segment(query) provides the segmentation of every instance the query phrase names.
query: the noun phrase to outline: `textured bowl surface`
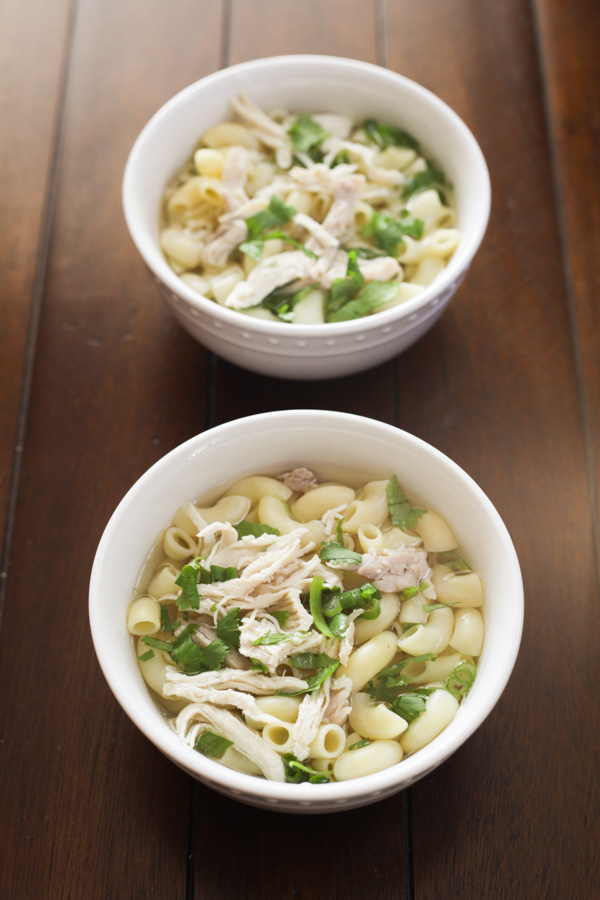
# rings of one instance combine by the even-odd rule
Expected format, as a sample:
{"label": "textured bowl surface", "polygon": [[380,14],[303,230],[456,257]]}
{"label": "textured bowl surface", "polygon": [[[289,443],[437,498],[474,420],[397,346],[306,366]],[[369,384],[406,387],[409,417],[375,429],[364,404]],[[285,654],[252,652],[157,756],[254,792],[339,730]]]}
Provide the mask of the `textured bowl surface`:
{"label": "textured bowl surface", "polygon": [[[377,365],[404,350],[425,333],[438,318],[462,280],[485,233],[490,210],[490,183],[486,164],[476,140],[461,119],[436,96],[403,76],[364,62],[325,56],[286,56],[250,61],[215,73],[186,88],[163,106],[143,129],[129,156],[124,177],[123,198],[125,217],[132,237],[176,318],[197,340],[228,360],[261,373],[283,377],[312,379],[345,375]],[[264,109],[283,106],[296,112],[334,111],[360,118],[371,116],[400,125],[418,137],[427,153],[439,162],[454,186],[461,240],[446,269],[419,295],[394,309],[351,322],[304,326],[259,320],[223,307],[197,294],[170,269],[159,246],[159,213],[164,186],[191,153],[200,135],[213,125],[230,117],[229,98],[243,91]]]}
{"label": "textured bowl surface", "polygon": [[[523,590],[518,560],[506,528],[490,501],[464,471],[436,449],[401,430],[366,418],[334,412],[304,410],[269,413],[237,420],[198,435],[167,454],[140,478],[123,499],[107,525],[96,554],[90,585],[90,622],[95,647],[105,677],[121,706],[141,731],[179,767],[214,789],[251,805],[291,812],[326,812],[369,804],[409,786],[439,765],[471,735],[493,708],[508,681],[519,647],[523,615]],[[438,510],[448,520],[468,558],[483,577],[485,588],[485,639],[474,687],[449,726],[432,743],[393,767],[361,779],[335,784],[278,784],[230,770],[190,749],[169,728],[143,682],[125,624],[126,612],[140,569],[159,532],[172,518],[178,506],[197,497],[213,497],[241,476],[255,472],[276,473],[305,464],[323,477],[343,479],[353,477],[358,482],[374,477],[385,478],[395,472],[409,494]]]}

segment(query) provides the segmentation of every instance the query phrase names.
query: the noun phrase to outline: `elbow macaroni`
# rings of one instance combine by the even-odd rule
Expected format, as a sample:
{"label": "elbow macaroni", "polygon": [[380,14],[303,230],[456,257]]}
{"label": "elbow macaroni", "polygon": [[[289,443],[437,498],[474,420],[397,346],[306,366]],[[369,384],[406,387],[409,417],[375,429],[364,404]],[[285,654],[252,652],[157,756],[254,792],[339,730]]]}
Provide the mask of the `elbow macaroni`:
{"label": "elbow macaroni", "polygon": [[[310,471],[299,469],[282,476],[255,475],[240,479],[212,503],[183,503],[158,540],[126,617],[143,680],[173,718],[173,726],[190,745],[213,727],[202,719],[202,710],[212,704],[245,727],[218,759],[225,766],[260,777],[267,766],[257,747],[270,759],[267,769],[288,766],[297,754],[302,768],[291,768],[293,779],[348,780],[388,768],[431,741],[450,723],[473,679],[484,636],[482,579],[459,554],[454,533],[441,515],[426,509],[406,531],[390,523],[386,480],[373,480],[356,489],[346,484],[320,483]],[[414,579],[410,589],[382,590],[395,564],[399,566],[398,577]],[[215,157],[203,154],[198,167],[217,165]],[[347,559],[335,561],[340,542]],[[362,565],[373,580],[365,587]],[[319,556],[324,541],[333,549]],[[226,724],[222,736],[229,739]]]}

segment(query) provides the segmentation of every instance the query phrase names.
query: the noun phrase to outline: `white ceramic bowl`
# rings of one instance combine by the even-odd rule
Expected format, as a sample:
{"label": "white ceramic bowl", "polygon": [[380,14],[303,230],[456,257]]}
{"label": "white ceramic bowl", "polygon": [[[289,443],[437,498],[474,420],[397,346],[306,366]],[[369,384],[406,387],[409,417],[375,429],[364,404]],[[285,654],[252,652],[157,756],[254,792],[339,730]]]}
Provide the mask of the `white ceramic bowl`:
{"label": "white ceramic bowl", "polygon": [[[334,412],[304,410],[269,413],[237,420],[200,434],[169,453],[140,478],[119,505],[106,528],[96,554],[90,585],[90,622],[96,651],[107,681],[123,709],[146,736],[179,767],[214,789],[255,806],[297,813],[325,812],[365,805],[405,788],[437,767],[470,736],[490,712],[508,681],[519,647],[523,615],[523,589],[518,561],[509,534],[492,504],[466,473],[436,449],[401,430],[366,418]],[[387,770],[356,780],[323,785],[275,783],[227,769],[190,748],[168,727],[143,681],[125,624],[127,607],[141,567],[159,532],[171,519],[179,505],[224,487],[252,472],[276,473],[304,464],[328,478],[337,471],[340,479],[353,472],[357,479],[389,477],[394,471],[407,491],[438,510],[450,522],[472,565],[481,573],[485,587],[485,639],[474,686],[450,725],[427,746]]]}
{"label": "white ceramic bowl", "polygon": [[[487,168],[478,144],[465,124],[444,102],[419,85],[393,72],[360,61],[322,56],[285,56],[256,60],[227,68],[194,83],[166,103],[143,129],[130,154],[124,175],[123,198],[125,217],[132,237],[176,318],[198,341],[228,360],[252,370],[281,377],[312,379],[340,376],[370,368],[403,351],[425,333],[439,317],[465,275],[484,234],[490,210],[490,184]],[[334,111],[360,118],[370,116],[397,124],[417,136],[427,152],[438,161],[454,185],[461,241],[444,272],[416,297],[391,310],[355,321],[319,325],[294,325],[257,319],[221,306],[191,290],[169,267],[159,245],[159,214],[162,193],[167,182],[190,155],[201,134],[211,126],[230,117],[228,101],[242,90],[264,109],[282,106],[294,111]]]}

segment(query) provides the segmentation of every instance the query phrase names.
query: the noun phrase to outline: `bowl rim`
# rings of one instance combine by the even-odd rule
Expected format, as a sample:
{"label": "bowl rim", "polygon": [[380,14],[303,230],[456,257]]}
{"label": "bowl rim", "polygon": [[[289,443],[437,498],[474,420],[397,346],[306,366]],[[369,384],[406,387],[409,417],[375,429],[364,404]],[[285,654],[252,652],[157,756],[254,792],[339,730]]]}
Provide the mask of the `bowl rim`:
{"label": "bowl rim", "polygon": [[[251,797],[276,806],[278,802],[318,807],[359,801],[370,802],[368,796],[391,793],[409,785],[439,765],[470,737],[490,713],[506,686],[516,661],[522,633],[524,612],[523,583],[516,551],[505,524],[486,494],[460,466],[432,445],[397,427],[362,416],[325,410],[300,409],[267,412],[232,420],[196,435],[169,451],[140,476],[119,503],[106,526],[96,551],[90,579],[89,598],[89,615],[92,638],[98,660],[110,689],[125,712],[142,733],[160,750],[184,770],[217,789],[241,798]],[[286,420],[314,428],[324,424],[342,429],[352,425],[367,427],[373,435],[398,440],[434,458],[475,495],[493,524],[505,565],[505,576],[514,600],[516,617],[512,622],[510,644],[505,647],[501,677],[496,677],[466,724],[453,736],[448,737],[446,729],[424,747],[395,766],[354,780],[320,785],[278,783],[230,769],[197,753],[168,728],[157,709],[157,717],[150,717],[122,692],[122,687],[112,670],[113,652],[104,639],[101,617],[103,568],[107,565],[107,549],[121,518],[162,471],[191,458],[190,451],[197,452],[202,445],[211,446],[223,439],[231,440],[237,432],[251,430],[272,422],[279,427],[285,426]]]}
{"label": "bowl rim", "polygon": [[[402,320],[429,306],[432,300],[449,288],[466,272],[484,237],[489,220],[491,205],[491,182],[486,162],[478,142],[467,125],[450,106],[433,92],[406,76],[375,64],[350,58],[315,54],[290,54],[249,60],[216,71],[187,86],[167,100],[146,123],[132,146],[125,167],[122,186],[122,202],[126,224],[135,246],[155,278],[194,310],[214,319],[221,324],[261,333],[267,337],[303,339],[325,335],[332,338],[352,335]],[[194,291],[170,268],[160,248],[154,246],[150,250],[140,233],[135,207],[134,190],[135,173],[148,144],[153,141],[155,133],[176,109],[199,91],[203,92],[222,81],[234,80],[239,72],[250,73],[259,70],[298,65],[307,67],[322,65],[332,71],[352,70],[377,78],[391,87],[399,87],[418,95],[434,109],[459,133],[470,149],[471,172],[479,182],[479,197],[477,222],[467,242],[463,233],[457,249],[442,272],[416,296],[395,307],[355,320],[334,323],[294,324],[291,335],[289,323],[266,320],[240,315],[239,311],[227,308]]]}

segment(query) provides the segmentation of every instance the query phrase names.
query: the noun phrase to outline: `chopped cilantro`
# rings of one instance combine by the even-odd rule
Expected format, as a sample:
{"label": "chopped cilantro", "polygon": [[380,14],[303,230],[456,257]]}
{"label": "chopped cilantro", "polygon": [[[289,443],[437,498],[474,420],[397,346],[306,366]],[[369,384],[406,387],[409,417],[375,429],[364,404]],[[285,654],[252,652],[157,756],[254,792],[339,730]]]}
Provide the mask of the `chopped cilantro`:
{"label": "chopped cilantro", "polygon": [[294,311],[297,304],[309,293],[315,289],[316,285],[310,285],[294,293],[286,293],[275,290],[264,298],[258,306],[269,310],[281,320],[287,322],[294,322]]}
{"label": "chopped cilantro", "polygon": [[214,582],[231,580],[238,577],[237,569],[234,566],[224,567],[216,565],[211,565],[210,572],[211,581]]}
{"label": "chopped cilantro", "polygon": [[304,252],[308,257],[317,259],[317,255],[301,243],[291,238],[279,229],[275,229],[266,233],[259,238],[242,242],[239,246],[239,249],[256,261],[260,260],[266,240],[279,239]]}
{"label": "chopped cilantro", "polygon": [[252,671],[256,671],[262,673],[269,673],[269,668],[263,662],[256,658],[251,658],[251,667],[250,667]]}
{"label": "chopped cilantro", "polygon": [[362,561],[362,555],[346,548],[343,544],[331,541],[332,542],[323,542],[320,554],[321,561],[337,564],[352,564],[359,565]]}
{"label": "chopped cilantro", "polygon": [[154,657],[154,652],[151,648],[148,651],[139,656],[138,655],[138,659],[142,662],[144,662],[148,661]]}
{"label": "chopped cilantro", "polygon": [[329,637],[333,637],[333,634],[324,618],[322,610],[322,601],[323,579],[319,576],[313,576],[310,589],[309,598],[309,605],[311,614],[316,628],[323,634]]}
{"label": "chopped cilantro", "polygon": [[471,571],[471,567],[459,554],[456,550],[449,551],[438,553],[437,558],[437,562],[448,567],[452,572]]}
{"label": "chopped cilantro", "polygon": [[207,671],[214,671],[220,669],[230,649],[224,641],[217,637],[206,648],[202,649],[193,641],[192,636],[197,629],[196,625],[190,624],[181,633],[170,646],[171,654],[174,662],[182,668],[184,674],[195,675]]}
{"label": "chopped cilantro", "polygon": [[389,512],[393,525],[402,529],[410,528],[414,528],[418,520],[427,510],[421,509],[413,508],[407,499],[398,483],[395,473],[389,481],[386,488],[386,495]]}
{"label": "chopped cilantro", "polygon": [[282,755],[282,760],[284,764],[285,776],[287,782],[294,783],[299,783],[305,781],[315,784],[322,783],[327,783],[331,780],[327,773],[321,772],[301,762],[291,753],[287,753]]}
{"label": "chopped cilantro", "polygon": [[234,526],[239,539],[249,535],[254,537],[258,537],[264,534],[269,534],[277,536],[280,534],[279,530],[266,524],[250,522],[246,520],[243,520]]}
{"label": "chopped cilantro", "polygon": [[293,149],[297,152],[307,153],[310,155],[317,150],[326,138],[330,136],[316,121],[306,114],[299,114],[287,132],[290,136]]}
{"label": "chopped cilantro", "polygon": [[286,642],[298,637],[305,637],[309,635],[310,631],[298,632],[278,633],[268,632],[252,642],[252,646],[274,645]]}
{"label": "chopped cilantro", "polygon": [[422,582],[415,586],[410,586],[404,589],[400,593],[402,598],[406,600],[406,599],[410,599],[425,591],[429,586],[427,582]]}
{"label": "chopped cilantro", "polygon": [[240,609],[236,607],[230,610],[217,624],[216,629],[218,638],[230,649],[235,649],[239,648],[240,642]]}
{"label": "chopped cilantro", "polygon": [[373,281],[366,284],[357,295],[338,310],[327,315],[327,322],[338,322],[354,320],[368,315],[382,305],[391,301],[397,297],[400,284],[398,281]]}
{"label": "chopped cilantro", "polygon": [[246,217],[247,233],[247,241],[251,241],[257,238],[263,238],[266,231],[280,226],[289,222],[293,217],[297,211],[294,207],[288,206],[276,195],[272,195],[267,208],[247,218]]}
{"label": "chopped cilantro", "polygon": [[344,547],[343,528],[343,524],[344,520],[343,518],[338,521],[336,529],[337,542]]}
{"label": "chopped cilantro", "polygon": [[363,287],[365,280],[361,272],[357,262],[356,250],[351,250],[348,254],[347,270],[345,278],[338,278],[333,281],[330,291],[330,295],[328,301],[328,313],[335,313],[350,300],[355,297],[359,290]]}
{"label": "chopped cilantro", "polygon": [[382,251],[376,250],[370,247],[362,247],[358,247],[352,248],[356,254],[357,258],[370,259],[386,256],[387,254]]}
{"label": "chopped cilantro", "polygon": [[448,182],[445,175],[431,160],[427,160],[427,169],[423,171],[416,173],[404,187],[402,193],[402,198],[407,199],[418,193],[428,189],[432,189],[436,190],[443,204],[447,203],[445,191],[449,186]]}
{"label": "chopped cilantro", "polygon": [[380,122],[372,118],[364,120],[362,128],[368,138],[382,149],[392,146],[400,146],[407,147],[420,153],[420,146],[416,139],[409,133],[402,129],[390,124]]}
{"label": "chopped cilantro", "polygon": [[389,256],[396,257],[403,246],[403,237],[408,236],[418,239],[423,236],[424,220],[408,216],[401,219],[396,219],[375,211],[371,219],[362,226],[361,233],[364,238],[371,240]]}
{"label": "chopped cilantro", "polygon": [[451,674],[446,678],[445,683],[447,690],[457,698],[459,699],[467,694],[470,690],[474,682],[476,674],[476,667],[474,663],[463,661],[457,665]]}
{"label": "chopped cilantro", "polygon": [[455,601],[447,603],[438,603],[426,605],[422,607],[423,611],[428,613],[434,611],[438,610],[443,608],[450,607],[461,601]]}
{"label": "chopped cilantro", "polygon": [[406,675],[405,669],[409,664],[429,661],[436,658],[435,654],[429,653],[420,656],[410,657],[400,662],[386,667],[376,674],[375,678],[367,683],[367,691],[372,699],[392,702],[411,683],[411,679]]}
{"label": "chopped cilantro", "polygon": [[198,574],[203,568],[198,557],[190,563],[184,565],[175,581],[182,589],[180,594],[176,601],[176,605],[180,610],[195,609],[199,608],[200,599],[198,591]]}
{"label": "chopped cilantro", "polygon": [[174,631],[180,623],[176,618],[172,623],[169,614],[169,608],[166,603],[161,603],[160,607],[161,627],[163,631],[168,632]]}
{"label": "chopped cilantro", "polygon": [[142,642],[153,648],[168,651],[166,652],[171,652],[174,643],[161,640],[148,635],[145,636],[141,638]]}
{"label": "chopped cilantro", "polygon": [[315,669],[333,665],[338,662],[324,653],[304,653],[289,657],[289,662],[293,667],[301,669]]}
{"label": "chopped cilantro", "polygon": [[220,758],[229,747],[233,745],[233,742],[221,736],[207,730],[197,738],[194,745],[195,750],[210,758],[215,759]]}
{"label": "chopped cilantro", "polygon": [[294,692],[285,692],[279,691],[278,694],[284,696],[298,696],[305,693],[309,693],[320,689],[325,682],[336,670],[340,664],[336,659],[331,665],[318,669],[318,671],[307,679],[307,687],[301,690]]}
{"label": "chopped cilantro", "polygon": [[351,751],[359,749],[368,745],[372,742],[367,738],[363,738],[353,743],[353,744],[348,747],[348,750]]}
{"label": "chopped cilantro", "polygon": [[396,697],[391,703],[391,707],[393,711],[404,719],[409,723],[418,717],[421,713],[425,711],[426,699],[428,691],[424,689],[415,691],[403,693]]}
{"label": "chopped cilantro", "polygon": [[278,610],[276,611],[270,611],[269,615],[276,619],[280,627],[284,627],[290,615],[290,612],[286,610]]}
{"label": "chopped cilantro", "polygon": [[347,149],[342,149],[336,156],[331,163],[330,167],[333,168],[339,165],[344,164],[349,164],[350,160]]}

